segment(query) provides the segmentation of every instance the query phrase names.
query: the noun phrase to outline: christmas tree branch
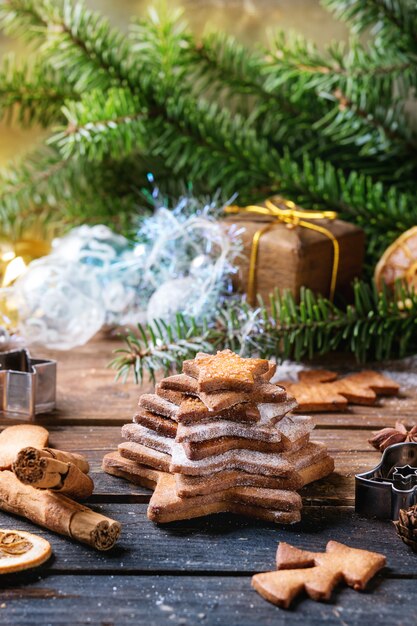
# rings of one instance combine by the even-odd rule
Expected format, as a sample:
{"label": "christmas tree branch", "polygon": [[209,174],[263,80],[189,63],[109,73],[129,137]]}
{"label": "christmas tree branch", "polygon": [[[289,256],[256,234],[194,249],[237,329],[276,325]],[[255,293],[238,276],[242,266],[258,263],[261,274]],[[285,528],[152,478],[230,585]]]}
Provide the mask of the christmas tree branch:
{"label": "christmas tree branch", "polygon": [[211,349],[212,345],[208,340],[210,333],[204,326],[197,326],[193,320],[186,320],[183,315],[178,315],[175,324],[169,325],[160,320],[146,326],[138,325],[138,336],[130,330],[123,339],[127,347],[115,351],[116,356],[110,365],[119,372],[117,376],[125,380],[132,371],[136,382],[140,382],[144,379],[145,373],[154,381],[156,372],[163,370],[166,374],[173,369],[179,369],[183,361],[189,358],[193,358],[198,351],[206,351]]}
{"label": "christmas tree branch", "polygon": [[352,28],[356,32],[361,32],[370,27],[385,41],[408,54],[413,63],[417,63],[417,6],[413,1],[403,0],[322,0],[323,5],[334,12],[336,17],[350,23]]}
{"label": "christmas tree branch", "polygon": [[36,123],[46,127],[53,122],[62,121],[62,115],[61,108],[67,99],[77,99],[78,95],[66,81],[52,72],[42,64],[29,65],[16,62],[15,57],[11,55],[4,58],[0,73],[0,117],[6,117],[10,121],[16,112],[18,122],[24,126],[29,126]]}
{"label": "christmas tree branch", "polygon": [[80,93],[89,88],[106,88],[129,80],[128,64],[134,61],[125,39],[119,31],[111,28],[108,20],[85,8],[82,2],[74,2],[63,0],[4,0],[0,6],[0,24],[8,34],[20,36],[30,41],[35,41],[38,45],[37,53],[54,68],[57,68]]}
{"label": "christmas tree branch", "polygon": [[[52,191],[48,201],[47,184],[49,165],[41,160],[10,175],[19,182],[14,190],[5,177],[0,185],[4,223],[35,203],[50,207],[56,216],[74,215],[69,209],[69,197],[78,208],[87,199],[90,216],[107,214],[110,221],[116,218],[99,187],[107,177],[114,184],[109,196],[128,210],[133,204],[135,184],[128,189],[118,166],[128,160],[157,165],[157,176],[170,172],[178,183],[191,181],[197,193],[221,189],[225,198],[239,191],[240,202],[257,200],[277,191],[308,208],[335,209],[344,217],[363,225],[369,237],[368,260],[374,262],[380,250],[404,229],[415,224],[417,211],[415,187],[416,162],[415,135],[407,124],[403,111],[409,89],[417,80],[410,55],[393,47],[351,45],[348,50],[337,45],[324,54],[302,39],[277,38],[270,52],[253,53],[227,39],[219,37],[205,38],[200,48],[175,15],[151,13],[150,19],[132,24],[128,37],[114,30],[107,21],[74,0],[7,0],[0,5],[1,20],[7,31],[35,39],[42,64],[52,72],[39,79],[47,101],[37,104],[33,81],[29,75],[19,76],[6,104],[14,99],[24,115],[24,94],[32,94],[25,116],[39,119],[63,115],[67,123],[48,142],[58,149],[54,158],[63,163],[51,179]],[[68,86],[70,92],[58,113],[60,85]],[[0,81],[0,99],[10,86],[10,80],[3,74]],[[241,92],[240,105],[232,93]],[[39,172],[45,164],[45,179]],[[399,91],[392,100],[394,85]],[[98,183],[88,174],[93,170]],[[57,198],[64,211],[58,210]]]}
{"label": "christmas tree branch", "polygon": [[322,296],[316,296],[309,290],[301,289],[299,304],[290,293],[281,296],[277,294],[273,295],[268,308],[261,303],[258,309],[252,309],[244,302],[237,300],[220,310],[216,322],[199,326],[192,320],[178,316],[176,325],[172,326],[160,322],[144,327],[139,325],[137,333],[131,333],[124,339],[126,347],[119,349],[112,365],[125,379],[132,371],[137,382],[143,381],[145,374],[154,378],[161,369],[166,374],[173,371],[180,371],[183,360],[194,357],[199,350],[212,352],[218,349],[229,348],[247,357],[259,355],[263,358],[288,359],[302,360],[337,350],[353,353],[359,362],[407,356],[417,350],[417,293],[397,284],[395,294],[389,294],[385,289],[379,292],[372,286],[357,282],[354,287],[354,303],[341,309]]}

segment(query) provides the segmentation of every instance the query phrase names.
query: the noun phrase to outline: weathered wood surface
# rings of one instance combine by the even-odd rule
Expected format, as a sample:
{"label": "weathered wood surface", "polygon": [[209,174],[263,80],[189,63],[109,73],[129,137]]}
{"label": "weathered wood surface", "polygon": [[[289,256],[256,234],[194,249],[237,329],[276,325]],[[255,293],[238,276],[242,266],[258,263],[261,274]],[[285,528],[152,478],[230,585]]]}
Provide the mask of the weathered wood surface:
{"label": "weathered wood surface", "polygon": [[264,601],[250,586],[250,576],[225,577],[221,576],[99,576],[95,575],[75,576],[50,575],[38,580],[32,576],[30,583],[12,583],[0,592],[0,610],[4,624],[20,626],[37,626],[41,624],[79,625],[96,624],[103,626],[137,625],[156,626],[162,625],[219,626],[237,624],[244,626],[259,624],[263,626],[361,626],[368,624],[386,626],[416,624],[417,610],[414,600],[417,581],[388,579],[381,574],[371,583],[367,592],[358,594],[350,588],[340,587],[334,594],[334,600],[329,604],[318,603],[305,599],[296,602],[292,611],[283,611]]}
{"label": "weathered wood surface", "polygon": [[[0,513],[0,527],[15,527],[41,534],[50,540],[54,553],[53,559],[37,571],[4,577],[0,582],[0,624],[156,624],[252,625],[256,622],[264,624],[323,624],[353,626],[371,623],[396,625],[417,623],[414,595],[417,583],[417,556],[398,540],[391,523],[361,518],[354,513],[354,474],[375,466],[381,456],[367,443],[372,431],[401,419],[409,424],[417,423],[417,388],[404,387],[399,398],[382,399],[375,407],[351,407],[347,413],[317,414],[313,440],[325,442],[336,461],[336,471],[332,476],[302,489],[304,508],[302,522],[288,528],[227,515],[215,516],[157,527],[146,519],[146,510],[151,491],[102,473],[101,462],[104,454],[116,448],[120,440],[120,426],[131,419],[140,393],[153,389],[149,382],[140,388],[133,384],[114,383],[114,372],[106,367],[117,342],[99,340],[72,352],[49,354],[58,358],[58,407],[54,414],[41,417],[38,421],[49,428],[51,446],[83,453],[89,458],[96,490],[89,503],[92,507],[122,522],[123,532],[119,544],[111,553],[99,553],[36,527],[21,519]],[[387,556],[387,567],[371,585],[368,592],[359,594],[342,586],[328,605],[302,598],[290,612],[280,610],[261,599],[250,587],[250,574],[273,569],[276,548],[279,541],[286,541],[305,549],[322,550],[329,538],[381,552]],[[0,428],[14,421],[2,419]]]}

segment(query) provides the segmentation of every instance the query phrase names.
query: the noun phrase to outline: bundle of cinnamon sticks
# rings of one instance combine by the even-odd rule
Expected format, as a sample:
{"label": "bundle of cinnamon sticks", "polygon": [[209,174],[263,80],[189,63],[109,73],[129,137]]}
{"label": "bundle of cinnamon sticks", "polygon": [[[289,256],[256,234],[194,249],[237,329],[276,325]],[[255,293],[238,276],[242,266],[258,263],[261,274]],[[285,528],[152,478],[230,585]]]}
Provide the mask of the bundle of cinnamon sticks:
{"label": "bundle of cinnamon sticks", "polygon": [[87,544],[99,550],[107,550],[113,547],[119,536],[121,528],[120,523],[93,511],[75,500],[84,500],[93,494],[94,483],[88,475],[89,465],[86,459],[81,455],[54,449],[48,447],[49,433],[45,428],[36,425],[24,424],[5,428],[0,435],[0,509],[26,518],[39,525]]}

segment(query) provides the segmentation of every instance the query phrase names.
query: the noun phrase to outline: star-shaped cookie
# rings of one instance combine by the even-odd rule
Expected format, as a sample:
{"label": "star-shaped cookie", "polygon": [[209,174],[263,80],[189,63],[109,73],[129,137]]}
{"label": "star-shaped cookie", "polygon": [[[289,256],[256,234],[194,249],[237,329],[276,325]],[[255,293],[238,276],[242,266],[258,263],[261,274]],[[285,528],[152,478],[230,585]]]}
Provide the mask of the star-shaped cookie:
{"label": "star-shaped cookie", "polygon": [[183,365],[183,372],[188,375],[196,379],[198,383],[198,391],[207,392],[211,392],[223,389],[239,391],[251,391],[261,376],[270,371],[270,365],[269,361],[262,359],[249,359],[243,358],[237,355],[230,350],[223,350],[214,355],[202,353],[198,353],[194,360],[185,361]]}
{"label": "star-shaped cookie", "polygon": [[147,512],[148,518],[157,523],[163,523],[200,517],[211,514],[224,512],[244,515],[278,523],[293,523],[299,521],[302,503],[301,498],[295,491],[261,488],[257,487],[235,487],[203,495],[185,498],[180,498],[176,492],[175,476],[165,472],[156,470],[121,457],[118,453],[110,453],[104,457],[103,468],[108,473],[125,478],[135,483],[154,489]]}

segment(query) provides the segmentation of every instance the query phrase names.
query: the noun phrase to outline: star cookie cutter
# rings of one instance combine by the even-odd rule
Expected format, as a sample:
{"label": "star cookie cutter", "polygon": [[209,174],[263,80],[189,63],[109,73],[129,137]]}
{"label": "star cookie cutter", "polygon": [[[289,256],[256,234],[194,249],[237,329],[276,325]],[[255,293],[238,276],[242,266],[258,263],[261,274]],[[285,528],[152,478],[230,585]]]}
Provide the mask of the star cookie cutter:
{"label": "star cookie cutter", "polygon": [[408,508],[417,502],[417,443],[400,443],[388,447],[383,453],[380,463],[372,470],[355,476],[355,509],[357,513],[370,517],[385,519],[397,520],[399,516],[399,510]]}
{"label": "star cookie cutter", "polygon": [[56,360],[32,358],[27,349],[17,349],[5,352],[0,352],[0,415],[4,417],[34,419],[36,414],[52,411],[55,407],[56,401]]}

